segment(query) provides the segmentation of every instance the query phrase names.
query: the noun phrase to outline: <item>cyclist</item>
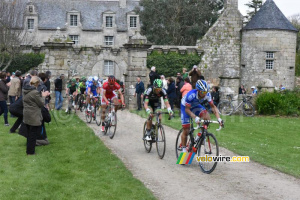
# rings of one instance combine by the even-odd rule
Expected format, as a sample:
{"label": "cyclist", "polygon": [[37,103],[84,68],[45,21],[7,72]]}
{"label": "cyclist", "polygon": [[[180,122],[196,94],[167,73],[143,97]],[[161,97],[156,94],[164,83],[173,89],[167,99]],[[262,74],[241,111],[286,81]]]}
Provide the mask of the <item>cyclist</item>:
{"label": "cyclist", "polygon": [[[86,95],[86,89],[87,87],[86,82],[86,78],[83,76],[80,80],[78,87],[78,94],[76,98],[76,103],[77,105],[78,101],[79,98],[81,94],[82,96],[82,98],[79,100],[82,101],[80,100],[85,97],[83,96]],[[81,107],[81,103],[79,104]],[[78,108],[79,110],[79,107]]]}
{"label": "cyclist", "polygon": [[[76,79],[72,78],[74,79],[71,79],[67,86],[66,93],[67,96],[68,94],[68,103],[70,100],[70,95],[74,95],[72,96],[75,97],[77,96],[77,91],[78,85],[76,83]],[[73,102],[72,104],[74,108],[75,106],[75,102],[73,98]],[[65,112],[68,112],[68,106],[66,110]]]}
{"label": "cyclist", "polygon": [[[113,76],[109,76],[108,79],[108,81],[103,84],[102,99],[101,103],[102,111],[102,117],[101,115],[102,121],[102,132],[106,131],[105,130],[105,126],[104,122],[105,118],[105,111],[109,102],[109,100],[111,100],[115,106],[114,105],[112,109],[115,113],[117,112],[117,108],[119,104],[118,99],[118,95],[113,91],[117,90],[117,91],[120,96],[122,107],[125,107],[124,98],[122,92],[121,94],[120,86],[116,81],[115,77]],[[114,120],[113,118],[112,121]]]}
{"label": "cyclist", "polygon": [[209,91],[209,87],[206,81],[202,80],[198,80],[196,83],[196,89],[192,90],[185,95],[182,99],[181,104],[181,121],[183,129],[183,133],[181,137],[182,145],[182,150],[183,152],[187,152],[186,147],[187,140],[187,136],[189,132],[190,126],[190,116],[194,119],[196,123],[200,123],[200,118],[204,119],[205,120],[209,120],[211,119],[209,114],[203,105],[201,105],[204,101],[208,101],[208,102],[211,107],[211,109],[217,118],[220,125],[223,125],[223,122],[219,115],[219,112],[217,108],[214,104],[211,95],[208,91]]}
{"label": "cyclist", "polygon": [[[87,101],[88,105],[87,110],[90,111],[90,102],[91,98],[99,96],[100,92],[100,86],[98,82],[98,78],[97,77],[93,77],[95,78],[92,78],[92,82],[89,82],[89,84],[87,88]],[[95,102],[94,103],[95,105]]]}
{"label": "cyclist", "polygon": [[[152,113],[156,111],[156,110],[159,111],[161,110],[161,105],[160,100],[162,96],[163,98],[163,99],[170,115],[173,115],[173,112],[168,101],[166,90],[163,87],[163,83],[161,79],[155,79],[153,83],[144,93],[145,96],[144,107],[148,115],[150,116],[150,120],[147,120],[147,127],[146,134],[144,139],[148,141],[151,140],[152,140],[150,131],[152,124],[152,120],[154,116]],[[148,106],[149,106],[152,108],[153,112],[151,110]],[[160,121],[161,119],[161,114],[159,117]]]}

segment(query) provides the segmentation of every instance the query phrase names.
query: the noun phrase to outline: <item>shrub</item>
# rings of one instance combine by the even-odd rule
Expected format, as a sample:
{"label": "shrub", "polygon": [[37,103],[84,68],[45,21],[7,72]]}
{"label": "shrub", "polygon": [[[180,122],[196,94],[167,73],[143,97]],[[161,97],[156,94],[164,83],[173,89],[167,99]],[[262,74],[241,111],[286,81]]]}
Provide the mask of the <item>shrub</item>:
{"label": "shrub", "polygon": [[[28,71],[32,68],[38,67],[38,65],[44,62],[45,55],[43,54],[28,53],[26,54],[18,54],[13,60],[11,64],[6,70],[6,71],[10,72],[14,72],[17,70],[22,71],[20,72],[25,73]],[[5,63],[9,60],[9,56],[7,55],[5,55]],[[5,66],[0,66],[2,70],[2,68]]]}
{"label": "shrub", "polygon": [[298,53],[297,51],[296,58],[296,65],[295,74],[296,76],[300,76],[300,50]]}
{"label": "shrub", "polygon": [[147,61],[147,67],[150,68],[155,65],[157,72],[161,75],[165,75],[166,77],[175,76],[179,71],[181,74],[183,68],[191,69],[193,65],[198,65],[201,60],[201,56],[200,58],[197,54],[186,54],[182,55],[178,53],[174,52],[170,52],[167,54],[160,53],[156,51],[154,51],[148,56]]}
{"label": "shrub", "polygon": [[300,94],[299,90],[290,91],[288,90],[284,90],[286,91],[279,92],[275,91],[274,93],[266,92],[259,95],[256,100],[256,104],[258,111],[259,114],[270,115],[275,115],[273,114],[280,115],[300,115]]}

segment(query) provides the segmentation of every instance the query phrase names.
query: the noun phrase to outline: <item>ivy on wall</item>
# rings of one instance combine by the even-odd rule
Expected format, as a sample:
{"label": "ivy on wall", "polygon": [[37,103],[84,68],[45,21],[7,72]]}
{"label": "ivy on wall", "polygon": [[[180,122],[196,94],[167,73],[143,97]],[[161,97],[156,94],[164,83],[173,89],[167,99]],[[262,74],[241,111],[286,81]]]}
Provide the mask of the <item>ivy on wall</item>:
{"label": "ivy on wall", "polygon": [[182,68],[186,68],[188,71],[192,69],[193,65],[197,65],[201,62],[201,57],[194,53],[188,54],[182,54],[184,55],[174,52],[170,52],[167,54],[161,53],[157,51],[153,51],[147,58],[147,66],[149,69],[153,66],[155,66],[156,70],[159,75],[165,75],[165,77],[167,77],[176,76],[178,72],[182,74]]}

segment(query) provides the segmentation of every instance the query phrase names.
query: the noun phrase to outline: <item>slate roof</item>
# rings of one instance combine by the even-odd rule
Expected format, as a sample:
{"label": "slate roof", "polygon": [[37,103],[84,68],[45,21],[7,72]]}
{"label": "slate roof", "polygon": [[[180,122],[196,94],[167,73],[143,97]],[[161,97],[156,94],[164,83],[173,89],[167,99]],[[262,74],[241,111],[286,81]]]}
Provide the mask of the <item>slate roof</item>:
{"label": "slate roof", "polygon": [[102,29],[103,17],[103,12],[110,11],[114,12],[116,17],[115,21],[117,26],[117,31],[127,31],[127,20],[126,13],[133,11],[135,7],[139,6],[139,2],[134,0],[130,1],[127,0],[127,4],[126,8],[120,8],[118,1],[105,1],[73,0],[31,0],[36,7],[36,11],[38,12],[38,29],[55,29],[59,26],[62,30],[66,27],[67,19],[67,12],[74,10],[79,11],[81,16],[80,21],[82,25],[83,30],[89,30],[96,31]]}
{"label": "slate roof", "polygon": [[273,0],[267,0],[264,4],[252,19],[243,29],[244,30],[253,30],[264,29],[279,30],[283,30],[294,31],[298,32],[298,31],[290,22],[284,15],[277,6]]}

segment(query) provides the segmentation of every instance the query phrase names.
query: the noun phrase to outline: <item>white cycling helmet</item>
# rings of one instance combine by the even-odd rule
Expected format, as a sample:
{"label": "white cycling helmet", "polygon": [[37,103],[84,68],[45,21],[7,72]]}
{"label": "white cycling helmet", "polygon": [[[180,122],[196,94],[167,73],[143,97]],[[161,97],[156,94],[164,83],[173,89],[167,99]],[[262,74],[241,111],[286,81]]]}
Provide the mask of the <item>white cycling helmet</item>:
{"label": "white cycling helmet", "polygon": [[98,77],[96,76],[94,76],[93,80],[98,82]]}
{"label": "white cycling helmet", "polygon": [[89,78],[88,76],[88,81],[91,82],[93,81],[93,77],[91,75]]}

